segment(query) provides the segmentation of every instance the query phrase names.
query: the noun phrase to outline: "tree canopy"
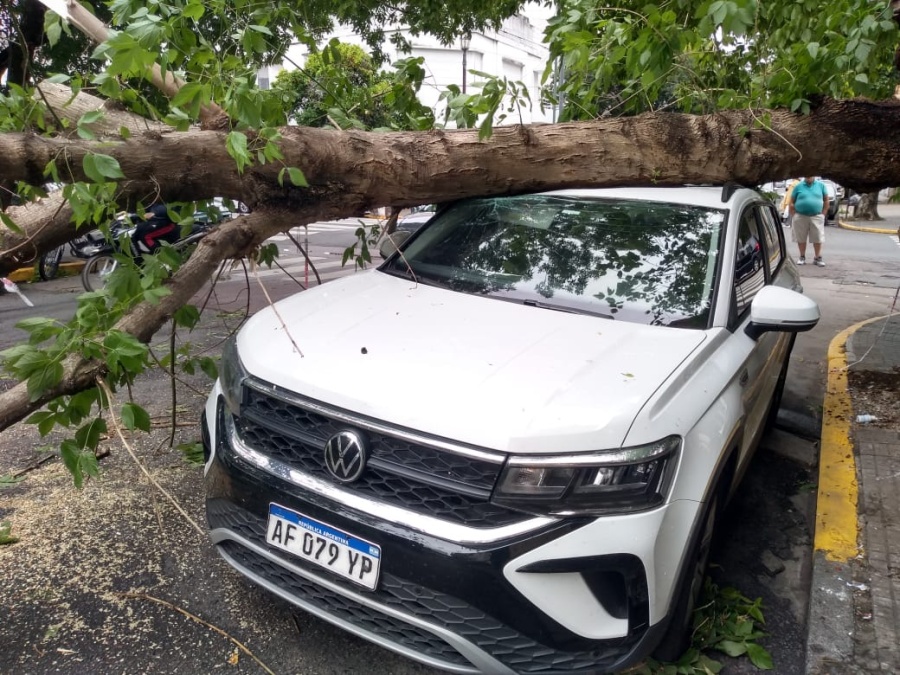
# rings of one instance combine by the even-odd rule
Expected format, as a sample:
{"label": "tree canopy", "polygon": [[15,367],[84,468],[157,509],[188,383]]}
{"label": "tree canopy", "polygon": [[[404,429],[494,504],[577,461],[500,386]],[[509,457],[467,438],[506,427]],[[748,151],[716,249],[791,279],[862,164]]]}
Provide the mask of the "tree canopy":
{"label": "tree canopy", "polygon": [[300,126],[372,129],[392,128],[431,129],[434,124],[434,112],[419,103],[416,95],[425,76],[421,57],[397,62],[393,72],[379,71],[373,59],[360,47],[331,40],[321,51],[310,54],[302,69],[280,70],[272,86],[272,95],[278,98],[288,118]]}
{"label": "tree canopy", "polygon": [[[88,463],[97,437],[81,424],[101,399],[96,379],[125,383],[149,363],[145,343],[169,319],[186,326],[197,322],[197,311],[185,305],[223,259],[255,253],[272,234],[316,219],[351,216],[375,206],[400,207],[477,195],[511,194],[566,187],[739,181],[750,185],[794,175],[823,174],[861,190],[900,184],[900,104],[889,98],[896,85],[897,22],[890,2],[842,0],[826,5],[811,1],[675,0],[654,4],[565,0],[556,3],[546,36],[552,57],[542,91],[524,94],[522,84],[489,77],[482,91],[465,93],[451,87],[446,98],[457,124],[480,129],[423,129],[432,121],[413,96],[423,77],[414,57],[394,64],[396,75],[377,75],[384,38],[405,44],[397,26],[450,43],[459,36],[496,25],[523,8],[521,2],[471,0],[337,3],[289,1],[275,4],[232,0],[118,0],[88,8],[70,1],[71,26],[33,0],[9,0],[0,6],[0,42],[9,76],[0,98],[0,274],[35,259],[41,252],[77,236],[79,228],[105,224],[117,210],[161,201],[193,207],[216,196],[243,201],[254,210],[249,216],[220,225],[183,264],[124,266],[117,293],[83,295],[75,318],[66,325],[36,319],[24,325],[30,340],[2,354],[4,367],[23,383],[0,395],[0,430],[34,413],[42,429],[58,424],[79,427],[68,454]],[[286,125],[285,97],[258,89],[255,70],[262,64],[279,63],[291,43],[303,43],[314,55],[293,87],[302,122],[321,124],[323,111],[335,110],[329,129]],[[506,108],[531,104],[559,106],[561,125],[491,126]],[[371,67],[357,51],[322,45],[322,37],[336,24],[353,27],[373,49]],[[316,100],[301,81],[336,77],[338,56],[346,69],[336,88]],[[43,196],[41,186],[50,181],[64,185],[60,194]],[[79,31],[97,42],[86,59]],[[34,37],[35,14],[41,14],[42,36]],[[107,18],[109,31],[94,17]]]}

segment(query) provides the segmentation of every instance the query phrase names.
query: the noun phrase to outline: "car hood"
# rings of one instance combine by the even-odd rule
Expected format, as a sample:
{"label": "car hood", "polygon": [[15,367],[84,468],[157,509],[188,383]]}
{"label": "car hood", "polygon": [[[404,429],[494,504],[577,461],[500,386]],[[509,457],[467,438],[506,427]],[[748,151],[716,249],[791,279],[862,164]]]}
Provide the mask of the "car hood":
{"label": "car hood", "polygon": [[252,375],[299,394],[385,422],[477,446],[522,453],[554,453],[619,447],[638,411],[668,377],[706,337],[702,331],[640,325],[531,307],[425,286],[375,271],[350,276],[293,296],[255,314],[238,335],[238,349],[243,366]]}

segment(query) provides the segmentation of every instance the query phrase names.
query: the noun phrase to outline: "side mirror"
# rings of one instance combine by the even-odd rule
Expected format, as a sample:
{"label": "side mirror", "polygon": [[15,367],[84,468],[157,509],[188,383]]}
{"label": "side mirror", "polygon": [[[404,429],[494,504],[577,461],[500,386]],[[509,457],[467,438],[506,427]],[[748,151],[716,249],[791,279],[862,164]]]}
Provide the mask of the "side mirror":
{"label": "side mirror", "polygon": [[409,231],[397,230],[391,234],[386,236],[379,247],[379,252],[382,258],[386,259],[395,253],[411,234]]}
{"label": "side mirror", "polygon": [[750,321],[745,330],[746,334],[755,340],[764,333],[769,331],[786,332],[805,332],[816,326],[820,316],[818,305],[814,300],[800,293],[786,288],[774,286],[766,286],[758,292],[751,304]]}

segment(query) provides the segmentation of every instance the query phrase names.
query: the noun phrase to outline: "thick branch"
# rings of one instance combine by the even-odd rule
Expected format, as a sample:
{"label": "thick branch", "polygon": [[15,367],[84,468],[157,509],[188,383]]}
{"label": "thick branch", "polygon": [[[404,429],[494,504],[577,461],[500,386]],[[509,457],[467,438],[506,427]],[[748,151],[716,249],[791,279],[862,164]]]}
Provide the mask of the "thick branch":
{"label": "thick branch", "polygon": [[7,213],[23,231],[22,235],[0,228],[0,277],[11,270],[35,260],[42,252],[50,250],[76,237],[75,227],[71,223],[72,209],[62,196],[61,192],[57,192],[44,199],[21,206],[11,207]]}
{"label": "thick branch", "polygon": [[[115,328],[130,333],[143,342],[148,342],[176,310],[188,302],[208,281],[222,260],[239,255],[275,232],[288,229],[298,222],[298,218],[308,223],[313,219],[308,215],[285,211],[269,210],[226,222],[201,241],[193,255],[179,270],[169,284],[171,294],[162,298],[157,304],[141,303],[116,323]],[[56,397],[73,394],[93,386],[96,378],[104,376],[107,370],[104,362],[84,359],[75,353],[63,361],[64,375],[59,384],[36,400],[30,400],[25,381],[0,394],[0,431],[23,419]]]}
{"label": "thick branch", "polygon": [[89,129],[98,136],[108,136],[121,137],[121,131],[124,127],[133,135],[145,133],[175,133],[174,129],[162,123],[153,121],[129,111],[116,108],[116,102],[99,98],[82,91],[75,94],[65,85],[44,81],[36,87],[56,118],[65,119],[72,123],[73,133],[76,124],[84,114],[94,111],[103,111],[103,116],[98,121],[89,125]]}
{"label": "thick branch", "polygon": [[[86,9],[76,0],[57,0],[53,2],[41,1],[56,11],[85,35],[99,44],[108,40],[109,30],[107,26]],[[158,64],[153,64],[150,69],[149,78],[153,85],[157,88],[168,98],[172,98],[184,84],[181,80],[168,71],[163,73]],[[226,117],[224,111],[214,102],[201,107],[200,114],[201,121],[205,124],[217,127],[221,119]]]}

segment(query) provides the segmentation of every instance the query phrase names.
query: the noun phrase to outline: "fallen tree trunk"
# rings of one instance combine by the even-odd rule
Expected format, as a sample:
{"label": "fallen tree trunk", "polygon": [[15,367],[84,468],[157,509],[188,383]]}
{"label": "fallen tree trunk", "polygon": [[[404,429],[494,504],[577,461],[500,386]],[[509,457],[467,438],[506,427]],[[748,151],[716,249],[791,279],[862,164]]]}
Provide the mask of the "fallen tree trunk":
{"label": "fallen tree trunk", "polygon": [[[377,206],[401,207],[471,196],[590,186],[716,184],[733,181],[749,185],[797,175],[824,175],[861,191],[900,183],[900,106],[897,102],[827,101],[808,116],[771,110],[771,129],[755,128],[752,111],[731,111],[705,116],[658,113],[569,124],[499,127],[483,142],[474,130],[380,133],[289,127],[282,129],[283,163],[272,162],[238,171],[226,148],[225,133],[199,130],[168,134],[147,132],[127,140],[96,142],[18,134],[0,134],[0,183],[19,181],[40,184],[48,161],[55,160],[65,181],[86,180],[81,164],[85,154],[98,152],[115,157],[127,178],[119,184],[123,200],[153,194],[166,201],[183,201],[221,196],[242,201],[252,206],[307,209],[318,218],[353,216]],[[0,275],[23,261],[9,254],[34,233],[19,235],[0,231]],[[310,183],[308,188],[281,186],[280,173],[285,166],[301,168]]]}

